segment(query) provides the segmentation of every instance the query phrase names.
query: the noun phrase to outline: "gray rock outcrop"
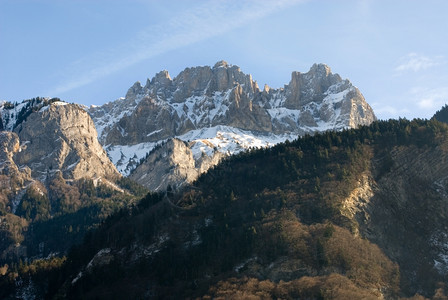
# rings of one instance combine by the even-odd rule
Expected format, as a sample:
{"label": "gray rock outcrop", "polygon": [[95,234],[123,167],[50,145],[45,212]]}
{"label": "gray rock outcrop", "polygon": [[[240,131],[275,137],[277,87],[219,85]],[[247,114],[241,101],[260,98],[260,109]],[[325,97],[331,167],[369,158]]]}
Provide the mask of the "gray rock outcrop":
{"label": "gray rock outcrop", "polygon": [[115,167],[110,161],[105,151],[97,140],[97,132],[93,122],[88,114],[80,106],[59,102],[43,107],[40,111],[30,114],[28,118],[14,129],[22,144],[21,151],[16,154],[15,158],[16,164],[29,166],[32,171],[32,176],[42,181],[56,172],[61,171],[65,179],[96,178],[101,177],[114,180],[120,176]]}
{"label": "gray rock outcrop", "polygon": [[142,164],[140,164],[128,177],[152,190],[166,190],[169,184],[174,188],[178,188],[187,183],[191,183],[198,178],[199,175],[207,170],[211,166],[215,166],[224,155],[217,151],[211,156],[204,155],[196,159],[194,157],[189,144],[176,138],[169,140],[165,143],[155,149]]}
{"label": "gray rock outcrop", "polygon": [[322,130],[318,127],[320,121],[330,124],[324,129],[332,128],[341,129],[345,127],[353,127],[371,123],[375,118],[373,111],[357,88],[347,80],[343,80],[338,74],[333,74],[328,66],[315,63],[307,73],[293,72],[290,83],[281,89],[265,88],[262,92],[251,76],[243,73],[240,68],[221,61],[212,68],[207,66],[186,69],[172,80],[167,71],[160,72],[143,87],[137,82],[129,90],[124,98],[100,107],[88,109],[95,123],[100,127],[99,138],[102,145],[131,145],[146,142],[152,142],[181,135],[194,129],[224,125],[250,131],[279,133],[292,132],[299,134]]}
{"label": "gray rock outcrop", "polygon": [[[266,86],[261,90],[251,76],[243,73],[238,66],[231,65],[224,61],[219,61],[212,67],[207,66],[188,68],[172,79],[166,70],[159,72],[143,86],[138,81],[129,89],[125,97],[99,107],[92,107],[88,111],[95,123],[99,134],[99,141],[112,156],[113,160],[125,175],[134,167],[135,161],[144,158],[132,152],[133,147],[148,147],[148,153],[158,143],[177,137],[186,141],[195,141],[187,137],[189,132],[198,131],[194,139],[204,140],[200,133],[203,129],[224,126],[241,130],[247,135],[254,137],[272,135],[277,142],[287,139],[277,137],[286,135],[294,136],[328,130],[339,130],[369,124],[376,119],[372,109],[365,100],[360,91],[347,80],[331,72],[329,67],[323,64],[314,64],[307,73],[293,72],[289,83],[282,88],[276,89]],[[223,157],[233,153],[232,147],[218,147]],[[209,146],[205,143],[203,156],[207,156],[217,145]],[[234,138],[225,144],[234,144],[240,150],[241,139]],[[195,166],[197,174],[205,170],[205,164],[199,172],[198,161]],[[158,170],[153,178],[163,176]],[[152,187],[159,184],[150,184],[146,181],[145,185]],[[209,162],[215,162],[214,157],[208,157]],[[143,164],[154,163],[151,158]],[[209,133],[204,132],[207,136],[205,140],[210,139]],[[146,170],[156,170],[148,166]],[[143,176],[141,168],[139,178]]]}

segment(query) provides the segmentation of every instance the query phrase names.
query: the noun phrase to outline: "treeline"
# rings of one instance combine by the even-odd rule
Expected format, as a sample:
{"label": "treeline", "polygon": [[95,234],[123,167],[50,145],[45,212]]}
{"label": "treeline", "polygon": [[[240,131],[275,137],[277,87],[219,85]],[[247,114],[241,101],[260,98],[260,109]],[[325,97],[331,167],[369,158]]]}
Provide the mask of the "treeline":
{"label": "treeline", "polygon": [[[25,100],[21,103],[25,103],[20,110],[21,111],[16,112],[16,120],[14,124],[13,123],[13,128],[17,127],[17,126],[23,122],[34,112],[39,111],[42,107],[47,106],[54,102],[61,101],[61,99],[57,98],[48,98],[36,97],[31,99]],[[12,103],[7,101],[3,105],[3,109],[7,110],[11,110],[15,109],[20,104],[16,103]],[[11,118],[14,118],[14,113],[10,113],[8,112],[5,116],[4,125],[8,124]],[[4,128],[3,125],[2,123],[2,128]]]}
{"label": "treeline", "polygon": [[[105,218],[123,207],[135,204],[136,199],[141,199],[149,190],[127,178],[119,178],[116,183],[122,191],[115,188],[106,183],[99,182],[95,184],[92,179],[81,179],[77,181],[68,183],[60,176],[56,176],[45,186],[39,183],[34,183],[27,188],[17,206],[15,213],[11,214],[11,207],[6,205],[4,210],[0,210],[0,238],[1,242],[0,253],[4,253],[0,257],[0,264],[16,262],[20,259],[42,257],[48,255],[52,252],[64,254],[74,244],[81,242],[85,233],[100,224]],[[12,251],[15,244],[21,244],[20,249],[27,249],[22,251]]]}
{"label": "treeline", "polygon": [[[391,262],[377,246],[352,234],[357,231],[357,223],[344,214],[343,201],[352,191],[363,172],[370,170],[372,158],[399,146],[430,147],[446,142],[448,126],[437,121],[399,119],[375,122],[371,125],[339,132],[331,131],[286,142],[271,148],[252,150],[226,159],[201,177],[190,187],[178,193],[168,190],[164,193],[148,193],[137,205],[121,209],[107,218],[100,227],[87,233],[82,244],[73,248],[60,268],[60,274],[49,284],[53,289],[46,294],[50,297],[62,292],[70,299],[86,298],[153,297],[200,297],[253,296],[260,291],[273,298],[324,298],[339,295],[350,298],[374,298],[384,294],[396,299],[400,294],[400,277],[397,265]],[[110,249],[111,257],[109,263],[86,270],[87,265],[101,249]],[[271,265],[283,268],[275,281],[268,271]],[[384,158],[384,165],[376,176],[388,171],[388,161]],[[83,275],[73,285],[69,284],[81,271]]]}
{"label": "treeline", "polygon": [[441,122],[448,123],[448,106],[446,103],[441,109],[436,112],[432,118],[433,119],[437,120]]}
{"label": "treeline", "polygon": [[[368,170],[373,155],[399,145],[413,145],[417,147],[425,147],[437,144],[445,139],[448,126],[435,121],[401,119],[376,122],[369,126],[337,132],[327,132],[313,136],[307,136],[266,149],[253,150],[228,158],[204,175],[190,188],[178,194],[149,194],[136,209],[123,211],[109,218],[100,229],[87,236],[84,245],[73,251],[70,257],[74,273],[80,270],[75,267],[84,265],[101,249],[108,247],[115,249],[129,249],[126,245],[138,243],[143,247],[158,245],[158,251],[149,257],[140,257],[137,264],[129,264],[126,259],[117,255],[113,263],[81,279],[69,292],[74,298],[86,296],[85,291],[91,291],[94,295],[107,287],[114,293],[119,293],[114,286],[127,290],[123,279],[150,282],[153,287],[151,293],[165,296],[182,295],[196,296],[206,294],[209,287],[211,295],[218,295],[211,287],[211,281],[204,279],[203,274],[233,274],[235,266],[253,257],[257,257],[256,263],[265,267],[280,257],[296,258],[307,269],[330,278],[340,278],[340,282],[350,282],[346,286],[355,286],[361,296],[378,283],[392,295],[398,296],[399,290],[399,274],[397,266],[392,263],[373,244],[354,238],[350,232],[355,232],[357,224],[342,214],[342,201],[353,189],[362,172]],[[315,291],[323,291],[327,281],[315,278]],[[324,296],[318,293],[313,294],[309,289],[298,295]],[[170,237],[165,243],[157,244],[163,236]],[[330,275],[336,270],[342,277]],[[305,271],[299,277],[313,274]],[[290,296],[299,292],[291,291]]]}

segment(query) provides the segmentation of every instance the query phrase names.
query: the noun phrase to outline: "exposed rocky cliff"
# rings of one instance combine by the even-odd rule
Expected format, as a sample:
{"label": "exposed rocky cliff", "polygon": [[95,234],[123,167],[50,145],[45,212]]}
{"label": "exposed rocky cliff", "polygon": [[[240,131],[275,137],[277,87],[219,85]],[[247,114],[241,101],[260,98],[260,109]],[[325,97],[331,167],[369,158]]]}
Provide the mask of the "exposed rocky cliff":
{"label": "exposed rocky cliff", "polygon": [[99,137],[102,145],[130,145],[146,142],[152,142],[181,135],[191,130],[221,125],[235,127],[243,130],[280,133],[290,132],[301,133],[323,130],[319,125],[326,125],[324,129],[351,127],[368,124],[375,120],[374,113],[361,94],[348,80],[344,80],[337,74],[332,74],[328,66],[321,64],[314,64],[308,73],[293,72],[290,83],[283,88],[273,89],[266,87],[262,92],[251,76],[243,73],[240,68],[220,61],[213,68],[207,67],[187,68],[172,80],[167,71],[160,72],[143,87],[138,81],[130,88],[125,98],[88,110],[99,129]]}
{"label": "exposed rocky cliff", "polygon": [[22,144],[21,151],[16,154],[15,161],[20,165],[30,166],[34,178],[44,181],[57,172],[61,172],[64,179],[97,178],[116,179],[119,175],[115,167],[110,161],[106,153],[97,140],[97,133],[93,122],[88,114],[80,106],[59,102],[55,102],[29,115],[28,118],[14,128]]}
{"label": "exposed rocky cliff", "polygon": [[143,164],[139,165],[128,177],[142,185],[147,187],[151,190],[166,190],[169,184],[173,187],[179,187],[186,183],[190,183],[197,179],[200,174],[206,171],[209,167],[217,164],[224,154],[217,151],[209,156],[205,154],[195,158],[191,149],[192,145],[175,138],[170,140],[153,150]]}
{"label": "exposed rocky cliff", "polygon": [[[38,233],[38,226],[46,227],[45,222],[56,222],[54,218],[66,214],[73,214],[83,208],[87,211],[89,207],[97,205],[96,201],[123,194],[124,190],[116,185],[122,177],[108,157],[105,151],[97,140],[97,133],[93,122],[87,112],[78,105],[65,103],[57,99],[36,98],[17,104],[3,104],[0,108],[4,131],[0,132],[0,245],[0,261],[15,260],[19,257],[26,258],[30,255],[43,255],[45,249],[47,254],[51,251],[65,251],[94,221],[98,222],[99,212],[86,213],[85,219],[74,219],[56,228],[51,229],[52,235]],[[33,224],[34,231],[26,231],[29,224]],[[66,229],[72,226],[80,229],[75,231]],[[52,247],[43,247],[49,243],[53,243]],[[103,206],[105,213],[107,205],[106,201]],[[120,205],[118,201],[112,205]],[[35,221],[39,221],[39,225],[35,225]]]}
{"label": "exposed rocky cliff", "polygon": [[360,190],[364,191],[353,203],[358,209],[354,216],[357,220],[361,234],[381,247],[390,258],[401,265],[402,281],[402,288],[413,293],[418,292],[416,286],[427,291],[432,289],[435,278],[442,282],[448,273],[448,237],[446,233],[448,226],[447,210],[448,206],[448,141],[445,136],[440,143],[417,146],[413,145],[391,147],[387,153],[379,151],[372,164],[372,173],[366,179],[360,180]]}
{"label": "exposed rocky cliff", "polygon": [[[307,73],[293,72],[290,83],[279,89],[272,89],[266,86],[261,90],[251,76],[243,73],[239,67],[220,61],[212,68],[207,66],[203,67],[187,68],[172,80],[167,71],[160,72],[143,86],[138,81],[128,90],[126,97],[99,107],[91,107],[89,111],[98,129],[99,139],[122,174],[126,175],[137,166],[136,162],[143,158],[161,141],[176,137],[182,140],[199,142],[203,145],[192,150],[195,157],[209,155],[212,161],[216,152],[227,155],[252,147],[277,143],[300,135],[328,130],[335,130],[369,124],[376,119],[372,110],[358,89],[347,80],[343,80],[338,74],[333,74],[328,66],[315,63]],[[219,142],[219,135],[233,135],[234,140],[227,140],[225,146]],[[253,144],[245,143],[248,147],[239,147],[248,139],[258,140],[262,142]]]}
{"label": "exposed rocky cliff", "polygon": [[1,189],[0,198],[0,211],[6,212],[7,211],[15,212],[25,189],[34,181],[31,176],[31,172],[30,168],[26,166],[21,166],[20,169],[13,158],[21,151],[19,138],[16,133],[2,131],[0,134],[0,191]]}
{"label": "exposed rocky cliff", "polygon": [[97,139],[97,133],[94,123],[86,111],[76,104],[69,104],[56,99],[35,98],[18,104],[1,106],[2,125],[7,131],[1,132],[0,158],[2,174],[40,181],[44,183],[50,181],[56,176],[61,176],[66,180],[78,180],[82,178],[96,179],[100,178],[113,181],[121,176],[111,162],[106,153]]}

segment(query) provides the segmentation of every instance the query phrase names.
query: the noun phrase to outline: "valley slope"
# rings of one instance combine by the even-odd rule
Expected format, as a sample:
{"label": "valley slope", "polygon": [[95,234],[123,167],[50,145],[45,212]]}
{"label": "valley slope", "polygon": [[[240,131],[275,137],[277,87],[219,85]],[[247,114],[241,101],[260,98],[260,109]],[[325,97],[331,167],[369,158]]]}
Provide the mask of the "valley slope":
{"label": "valley slope", "polygon": [[72,251],[59,274],[51,279],[38,272],[25,278],[54,287],[49,295],[62,295],[70,299],[88,299],[117,297],[150,298],[183,298],[326,299],[395,299],[419,294],[436,299],[445,298],[444,285],[448,279],[446,230],[447,226],[448,125],[435,121],[413,120],[379,121],[360,128],[307,136],[269,148],[249,151],[225,159],[200,177],[192,186],[179,193],[171,191],[148,194],[137,206],[113,215],[97,230],[88,235],[83,244]]}

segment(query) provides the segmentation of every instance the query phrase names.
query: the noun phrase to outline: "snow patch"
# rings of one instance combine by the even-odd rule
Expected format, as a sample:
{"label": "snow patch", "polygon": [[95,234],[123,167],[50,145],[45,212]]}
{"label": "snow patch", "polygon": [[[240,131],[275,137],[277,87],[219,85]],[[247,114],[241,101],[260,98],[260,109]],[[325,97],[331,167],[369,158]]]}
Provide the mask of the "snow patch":
{"label": "snow patch", "polygon": [[227,155],[232,155],[251,148],[262,148],[271,147],[276,144],[286,141],[288,139],[295,139],[299,136],[295,134],[289,134],[277,135],[273,134],[261,135],[262,134],[256,135],[251,132],[228,126],[222,126],[220,125],[215,127],[193,130],[183,135],[176,137],[184,141],[190,142],[192,146],[191,149],[195,160],[205,154],[211,157],[216,150]]}
{"label": "snow patch", "polygon": [[59,101],[54,101],[56,102],[52,102],[51,105],[60,106],[64,106],[69,104],[67,102]]}
{"label": "snow patch", "polygon": [[438,232],[433,235],[430,240],[430,244],[436,248],[437,250],[437,254],[438,258],[434,260],[434,266],[439,273],[443,275],[444,275],[448,274],[448,234],[444,232]]}
{"label": "snow patch", "polygon": [[148,134],[147,133],[147,137],[151,136],[158,133],[162,131],[162,129],[160,129],[155,131],[154,131]]}
{"label": "snow patch", "polygon": [[153,150],[155,146],[156,146],[163,141],[158,142],[152,142],[142,143],[134,145],[114,145],[106,146],[105,148],[111,160],[117,168],[119,172],[125,176],[128,176],[132,170],[139,163],[142,158],[145,158],[148,153]]}

